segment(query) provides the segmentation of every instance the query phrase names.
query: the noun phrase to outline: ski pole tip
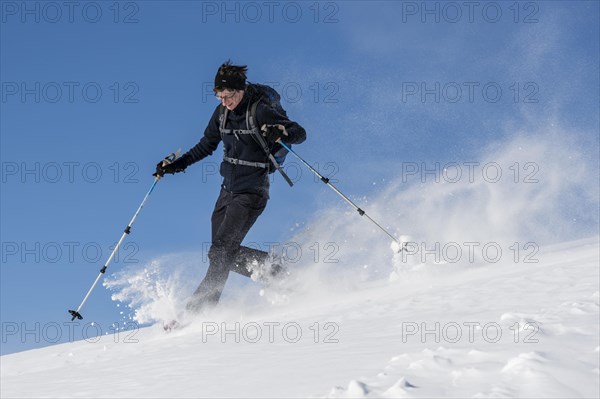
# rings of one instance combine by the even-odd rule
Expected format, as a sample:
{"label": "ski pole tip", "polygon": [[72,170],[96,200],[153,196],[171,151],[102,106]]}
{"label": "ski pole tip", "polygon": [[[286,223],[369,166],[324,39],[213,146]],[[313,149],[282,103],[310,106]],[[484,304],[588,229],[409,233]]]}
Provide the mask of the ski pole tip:
{"label": "ski pole tip", "polygon": [[391,248],[396,254],[406,250],[407,246],[410,241],[410,237],[408,236],[403,235],[398,239],[394,239],[390,246]]}

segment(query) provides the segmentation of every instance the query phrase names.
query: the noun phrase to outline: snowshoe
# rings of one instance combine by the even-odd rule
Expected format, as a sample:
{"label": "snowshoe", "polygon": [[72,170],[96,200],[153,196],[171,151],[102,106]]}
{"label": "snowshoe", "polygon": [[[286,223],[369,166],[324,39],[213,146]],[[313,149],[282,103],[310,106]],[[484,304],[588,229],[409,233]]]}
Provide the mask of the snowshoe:
{"label": "snowshoe", "polygon": [[164,331],[168,333],[174,330],[181,328],[183,325],[176,320],[174,319],[169,322],[163,322],[163,327]]}
{"label": "snowshoe", "polygon": [[251,273],[251,279],[269,286],[288,277],[290,273],[281,256],[273,254],[263,263],[253,262],[247,266],[248,269]]}

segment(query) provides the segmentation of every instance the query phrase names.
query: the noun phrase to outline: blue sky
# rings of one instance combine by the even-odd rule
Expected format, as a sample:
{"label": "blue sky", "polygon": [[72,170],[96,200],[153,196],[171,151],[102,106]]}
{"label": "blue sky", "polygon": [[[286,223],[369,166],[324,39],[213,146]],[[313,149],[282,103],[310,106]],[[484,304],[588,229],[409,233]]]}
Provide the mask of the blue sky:
{"label": "blue sky", "polygon": [[[403,162],[436,163],[473,161],[480,148],[498,143],[519,132],[539,131],[554,123],[588,149],[587,156],[597,166],[599,122],[599,3],[595,1],[482,2],[470,10],[460,2],[274,2],[272,8],[260,2],[144,1],[63,3],[2,1],[0,33],[2,191],[1,195],[2,245],[1,286],[2,354],[49,344],[44,326],[58,322],[63,330],[60,342],[67,340],[67,309],[77,307],[152,182],[151,173],[159,159],[180,147],[185,151],[198,141],[217,102],[210,95],[210,84],[219,65],[227,59],[249,66],[249,80],[273,84],[281,91],[288,114],[306,128],[309,139],[296,150],[338,181],[339,188],[354,198],[373,195],[381,184],[396,177]],[[182,174],[160,181],[109,272],[168,253],[200,250],[209,240],[210,216],[219,188],[219,151]],[[303,224],[319,210],[341,201],[291,158],[288,167],[299,175],[293,189],[275,175],[268,207],[247,238],[261,243],[286,239],[294,226]],[[98,287],[83,310],[84,322],[94,321],[106,331],[111,323],[119,320],[119,310],[104,287]],[[590,184],[598,185],[598,176],[590,176]],[[199,261],[199,276],[207,265]]]}

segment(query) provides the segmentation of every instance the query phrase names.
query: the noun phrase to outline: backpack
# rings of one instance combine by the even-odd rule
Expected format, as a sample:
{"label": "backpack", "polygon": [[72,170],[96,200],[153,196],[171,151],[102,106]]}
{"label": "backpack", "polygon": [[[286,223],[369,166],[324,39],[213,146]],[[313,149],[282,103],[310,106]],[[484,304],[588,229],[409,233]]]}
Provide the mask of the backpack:
{"label": "backpack", "polygon": [[[256,83],[249,83],[249,85],[253,87],[257,93],[258,99],[250,108],[250,114],[247,118],[251,124],[255,122],[256,106],[259,101],[263,101],[267,105],[278,113],[287,118],[287,113],[281,104],[281,96],[275,89],[270,86]],[[281,167],[284,163],[288,152],[289,151],[280,145],[273,155],[275,159]],[[293,147],[290,143],[288,147]]]}
{"label": "backpack", "polygon": [[256,108],[261,101],[273,109],[280,114],[287,118],[287,114],[281,104],[281,98],[275,89],[267,85],[248,83],[257,93],[257,98],[253,103],[249,104],[246,113],[246,121],[247,129],[226,129],[225,126],[227,119],[228,110],[222,105],[219,118],[220,122],[219,128],[222,138],[226,134],[233,134],[237,136],[239,134],[250,134],[266,153],[271,162],[273,169],[269,163],[253,162],[231,158],[224,156],[224,160],[231,163],[263,168],[268,168],[270,174],[276,170],[280,172],[289,185],[293,186],[292,182],[281,167],[289,151],[282,146],[278,147],[273,155],[269,149],[268,145],[261,133],[260,128],[256,123]]}
{"label": "backpack", "polygon": [[261,84],[253,83],[248,84],[253,87],[258,94],[259,100],[261,100],[279,113],[286,117],[288,116],[281,104],[281,97],[275,89],[270,86]]}

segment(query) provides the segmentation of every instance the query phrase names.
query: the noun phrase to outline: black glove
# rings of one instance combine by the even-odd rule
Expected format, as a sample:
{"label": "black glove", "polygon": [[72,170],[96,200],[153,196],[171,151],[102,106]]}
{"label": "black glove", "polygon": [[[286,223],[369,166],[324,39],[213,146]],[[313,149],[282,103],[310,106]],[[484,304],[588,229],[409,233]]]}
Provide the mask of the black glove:
{"label": "black glove", "polygon": [[152,175],[155,177],[162,177],[166,174],[173,174],[178,173],[184,171],[186,167],[183,162],[181,157],[170,163],[162,160],[158,163],[156,167],[156,172]]}
{"label": "black glove", "polygon": [[284,126],[280,124],[274,125],[266,125],[266,124],[261,127],[262,134],[266,139],[270,141],[275,142],[281,139],[288,134]]}

